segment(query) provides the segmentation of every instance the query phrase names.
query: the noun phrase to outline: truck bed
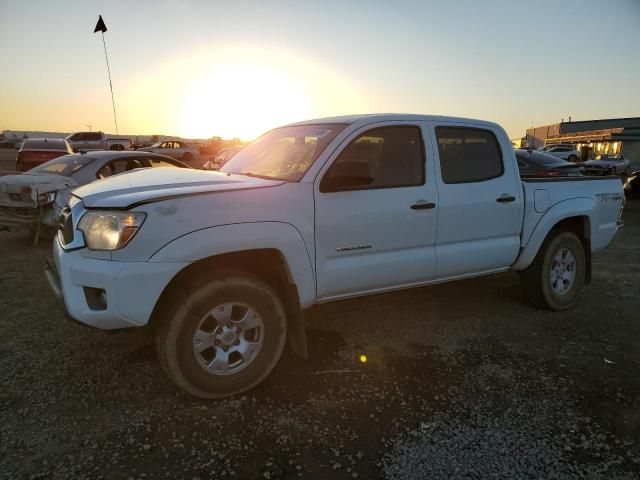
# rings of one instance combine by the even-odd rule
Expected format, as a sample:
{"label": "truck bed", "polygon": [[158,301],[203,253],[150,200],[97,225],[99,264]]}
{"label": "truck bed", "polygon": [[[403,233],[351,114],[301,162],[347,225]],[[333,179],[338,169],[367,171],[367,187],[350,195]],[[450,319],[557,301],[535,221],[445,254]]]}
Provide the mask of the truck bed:
{"label": "truck bed", "polygon": [[537,227],[550,218],[558,215],[562,217],[561,211],[566,208],[575,211],[575,215],[584,218],[588,225],[592,251],[596,251],[607,247],[612,240],[620,225],[619,216],[624,199],[622,182],[620,178],[615,176],[592,177],[584,176],[582,177],[529,178],[522,179],[525,202],[525,212],[521,240],[522,247],[526,246]]}

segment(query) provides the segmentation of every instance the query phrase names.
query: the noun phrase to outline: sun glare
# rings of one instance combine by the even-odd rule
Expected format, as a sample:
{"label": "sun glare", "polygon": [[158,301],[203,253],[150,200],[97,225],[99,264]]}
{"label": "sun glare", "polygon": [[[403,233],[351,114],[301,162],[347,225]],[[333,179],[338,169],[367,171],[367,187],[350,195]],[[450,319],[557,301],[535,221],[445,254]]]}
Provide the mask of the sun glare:
{"label": "sun glare", "polygon": [[288,123],[316,117],[360,112],[368,109],[363,99],[367,97],[362,88],[357,88],[344,77],[315,61],[292,53],[266,49],[229,47],[203,50],[170,63],[160,64],[131,81],[131,87],[126,93],[123,116],[132,129],[146,133],[178,135],[190,138],[209,138],[213,136],[250,140],[272,128]]}
{"label": "sun glare", "polygon": [[241,60],[236,62],[222,63],[211,67],[185,86],[181,108],[180,126],[183,135],[190,137],[208,137],[214,133],[225,138],[238,137],[246,140],[255,138],[269,128],[292,121],[310,117],[312,113],[309,97],[300,82],[287,72],[263,63]]}

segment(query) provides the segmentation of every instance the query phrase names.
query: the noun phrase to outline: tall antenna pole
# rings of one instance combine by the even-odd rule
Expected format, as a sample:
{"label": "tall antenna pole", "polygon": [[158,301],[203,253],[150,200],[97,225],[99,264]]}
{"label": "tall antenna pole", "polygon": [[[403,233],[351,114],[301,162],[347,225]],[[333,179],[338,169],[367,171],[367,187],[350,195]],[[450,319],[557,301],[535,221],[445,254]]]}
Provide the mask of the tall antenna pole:
{"label": "tall antenna pole", "polygon": [[118,134],[118,126],[116,112],[114,97],[112,83],[111,79],[109,62],[107,52],[106,45],[104,37],[104,31],[101,31],[102,37],[105,56],[107,67],[111,94],[113,111],[116,134]]}

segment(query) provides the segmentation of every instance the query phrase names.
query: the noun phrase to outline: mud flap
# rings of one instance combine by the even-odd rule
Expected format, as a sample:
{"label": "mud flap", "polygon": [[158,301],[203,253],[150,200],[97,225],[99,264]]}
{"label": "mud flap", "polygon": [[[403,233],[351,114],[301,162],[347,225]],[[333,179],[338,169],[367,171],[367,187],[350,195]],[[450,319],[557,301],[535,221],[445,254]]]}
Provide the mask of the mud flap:
{"label": "mud flap", "polygon": [[304,313],[301,309],[297,289],[295,285],[290,284],[285,288],[286,294],[287,326],[289,342],[293,352],[305,359],[308,359],[308,352],[305,329],[305,317]]}
{"label": "mud flap", "polygon": [[305,359],[308,359],[308,353],[305,329],[304,324],[304,313],[298,309],[298,313],[293,315],[289,315],[288,320],[288,333],[290,345],[293,351],[298,355]]}

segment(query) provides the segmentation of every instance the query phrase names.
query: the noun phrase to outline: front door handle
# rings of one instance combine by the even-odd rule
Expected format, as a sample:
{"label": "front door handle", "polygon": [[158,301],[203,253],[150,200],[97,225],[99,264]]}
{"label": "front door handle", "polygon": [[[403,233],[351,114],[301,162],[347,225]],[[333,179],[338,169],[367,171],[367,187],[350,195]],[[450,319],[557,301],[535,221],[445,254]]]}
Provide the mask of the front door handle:
{"label": "front door handle", "polygon": [[500,203],[506,203],[515,201],[516,199],[515,197],[510,195],[504,194],[497,198],[496,201]]}
{"label": "front door handle", "polygon": [[427,209],[432,209],[436,207],[436,204],[432,202],[418,201],[409,208],[416,210]]}

